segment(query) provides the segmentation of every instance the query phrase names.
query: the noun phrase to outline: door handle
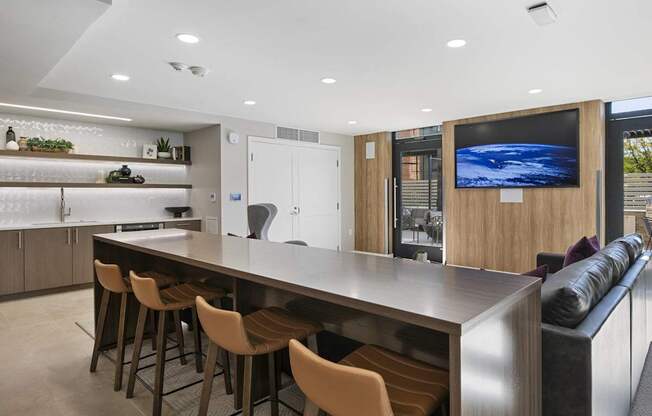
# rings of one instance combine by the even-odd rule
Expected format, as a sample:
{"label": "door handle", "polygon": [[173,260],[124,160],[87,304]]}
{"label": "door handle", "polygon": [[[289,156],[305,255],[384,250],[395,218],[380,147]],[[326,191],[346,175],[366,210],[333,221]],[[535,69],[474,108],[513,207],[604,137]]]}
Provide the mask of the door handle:
{"label": "door handle", "polygon": [[18,249],[22,249],[23,245],[22,240],[23,240],[22,235],[22,231],[18,231],[17,236],[18,234]]}
{"label": "door handle", "polygon": [[299,215],[300,213],[300,208],[298,206],[294,206],[291,208],[290,215]]}
{"label": "door handle", "polygon": [[71,245],[71,230],[69,227],[67,230],[67,245]]}
{"label": "door handle", "polygon": [[397,185],[397,179],[395,176],[393,179],[393,228],[396,229],[398,220],[397,215],[397,190],[398,186]]}
{"label": "door handle", "polygon": [[79,242],[79,229],[77,228],[75,228],[75,244],[78,244]]}

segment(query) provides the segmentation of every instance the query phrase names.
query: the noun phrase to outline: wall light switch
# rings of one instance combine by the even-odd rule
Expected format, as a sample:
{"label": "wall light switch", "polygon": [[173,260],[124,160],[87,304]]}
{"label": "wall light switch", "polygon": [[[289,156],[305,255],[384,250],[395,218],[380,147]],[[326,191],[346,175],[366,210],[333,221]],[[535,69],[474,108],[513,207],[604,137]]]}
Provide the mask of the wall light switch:
{"label": "wall light switch", "polygon": [[211,192],[210,194],[209,192],[209,201],[213,203],[217,202],[217,194],[215,192]]}
{"label": "wall light switch", "polygon": [[523,189],[519,188],[508,188],[500,190],[500,203],[523,203]]}
{"label": "wall light switch", "polygon": [[366,142],[366,159],[375,159],[375,142]]}

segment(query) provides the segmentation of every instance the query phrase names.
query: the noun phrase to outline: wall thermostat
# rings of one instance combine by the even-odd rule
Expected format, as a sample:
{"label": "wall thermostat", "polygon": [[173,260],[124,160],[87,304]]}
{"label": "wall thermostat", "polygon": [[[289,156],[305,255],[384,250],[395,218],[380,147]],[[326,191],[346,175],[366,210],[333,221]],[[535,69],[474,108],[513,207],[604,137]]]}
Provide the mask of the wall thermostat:
{"label": "wall thermostat", "polygon": [[239,141],[239,136],[238,134],[234,132],[230,132],[227,137],[228,142],[231,144],[237,144]]}

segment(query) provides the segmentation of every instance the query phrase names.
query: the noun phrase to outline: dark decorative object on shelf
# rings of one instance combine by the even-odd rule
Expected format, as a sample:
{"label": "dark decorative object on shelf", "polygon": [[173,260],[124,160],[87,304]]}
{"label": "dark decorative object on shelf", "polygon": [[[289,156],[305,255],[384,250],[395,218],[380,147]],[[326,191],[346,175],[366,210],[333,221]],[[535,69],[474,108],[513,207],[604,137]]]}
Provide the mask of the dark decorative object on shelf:
{"label": "dark decorative object on shelf", "polygon": [[144,184],[145,182],[145,178],[143,176],[139,175],[138,175],[131,179],[133,179],[133,183],[138,184]]}
{"label": "dark decorative object on shelf", "polygon": [[122,165],[122,168],[119,170],[122,176],[124,176],[129,177],[131,174],[131,169],[127,166],[129,165]]}
{"label": "dark decorative object on shelf", "polygon": [[10,126],[7,131],[6,134],[6,141],[7,143],[11,141],[16,141],[16,137],[15,132],[14,132],[12,127]]}
{"label": "dark decorative object on shelf", "polygon": [[166,207],[165,210],[174,214],[174,218],[182,218],[182,214],[190,210],[190,207],[186,206],[184,207]]}

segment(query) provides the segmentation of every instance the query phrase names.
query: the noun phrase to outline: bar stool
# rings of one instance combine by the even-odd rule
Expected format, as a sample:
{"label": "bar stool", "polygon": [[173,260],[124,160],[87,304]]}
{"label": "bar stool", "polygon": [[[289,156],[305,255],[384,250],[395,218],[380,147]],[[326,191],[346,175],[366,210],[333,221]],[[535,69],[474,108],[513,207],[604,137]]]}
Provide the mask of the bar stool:
{"label": "bar stool", "polygon": [[[146,317],[148,309],[159,312],[158,322],[155,379],[153,394],[153,416],[160,416],[162,409],[162,398],[166,395],[196,384],[202,381],[194,382],[166,393],[163,392],[166,351],[167,313],[171,312],[176,316],[183,309],[192,309],[192,321],[196,370],[200,374],[203,369],[202,361],[203,357],[201,347],[201,329],[198,323],[194,298],[199,295],[211,300],[221,300],[225,295],[225,290],[213,287],[202,282],[192,282],[180,284],[160,291],[154,279],[142,276],[130,271],[130,279],[134,294],[141,304],[138,317],[134,347],[127,388],[127,398],[133,397],[136,375],[140,369],[138,367],[144,334]],[[225,382],[229,395],[231,390],[228,356],[225,356],[224,367]],[[180,323],[177,327],[177,331],[181,330]],[[186,355],[182,351],[181,356]]]}
{"label": "bar stool", "polygon": [[304,411],[304,416],[316,416],[320,408],[330,414],[340,416],[429,416],[439,408],[443,415],[447,415],[446,403],[449,391],[449,375],[447,371],[373,345],[365,345],[354,351],[338,363],[333,363],[322,358],[312,352],[296,340],[292,340],[289,345],[291,366],[295,381],[313,405]]}
{"label": "bar stool", "polygon": [[242,416],[253,416],[254,405],[252,376],[253,370],[253,356],[268,355],[271,416],[279,416],[279,402],[290,409],[295,410],[278,399],[278,374],[276,370],[275,353],[287,347],[290,339],[307,339],[311,348],[317,351],[316,334],[323,329],[321,325],[293,315],[280,308],[268,308],[259,310],[243,317],[240,313],[214,308],[202,297],[198,295],[196,302],[199,318],[210,341],[208,355],[204,375],[204,381],[200,403],[199,416],[207,416],[213,380],[211,376],[214,371],[217,347],[237,355],[244,356],[243,397]]}
{"label": "bar stool", "polygon": [[[117,333],[117,356],[115,362],[114,390],[119,391],[122,386],[123,366],[129,362],[124,363],[125,333],[127,318],[126,313],[128,294],[132,292],[131,285],[128,278],[123,275],[119,266],[114,264],[105,264],[95,259],[94,264],[97,277],[99,282],[102,287],[102,292],[98,320],[96,327],[96,333],[90,367],[90,372],[96,371],[100,350],[100,346],[104,333],[106,320],[108,313],[108,306],[111,294],[117,294],[121,296],[120,311]],[[171,276],[149,271],[141,274],[143,275],[152,278],[157,286],[161,288],[170,286],[176,283],[176,279]],[[153,313],[151,317],[152,326],[154,324]],[[179,332],[177,336],[179,339]]]}

